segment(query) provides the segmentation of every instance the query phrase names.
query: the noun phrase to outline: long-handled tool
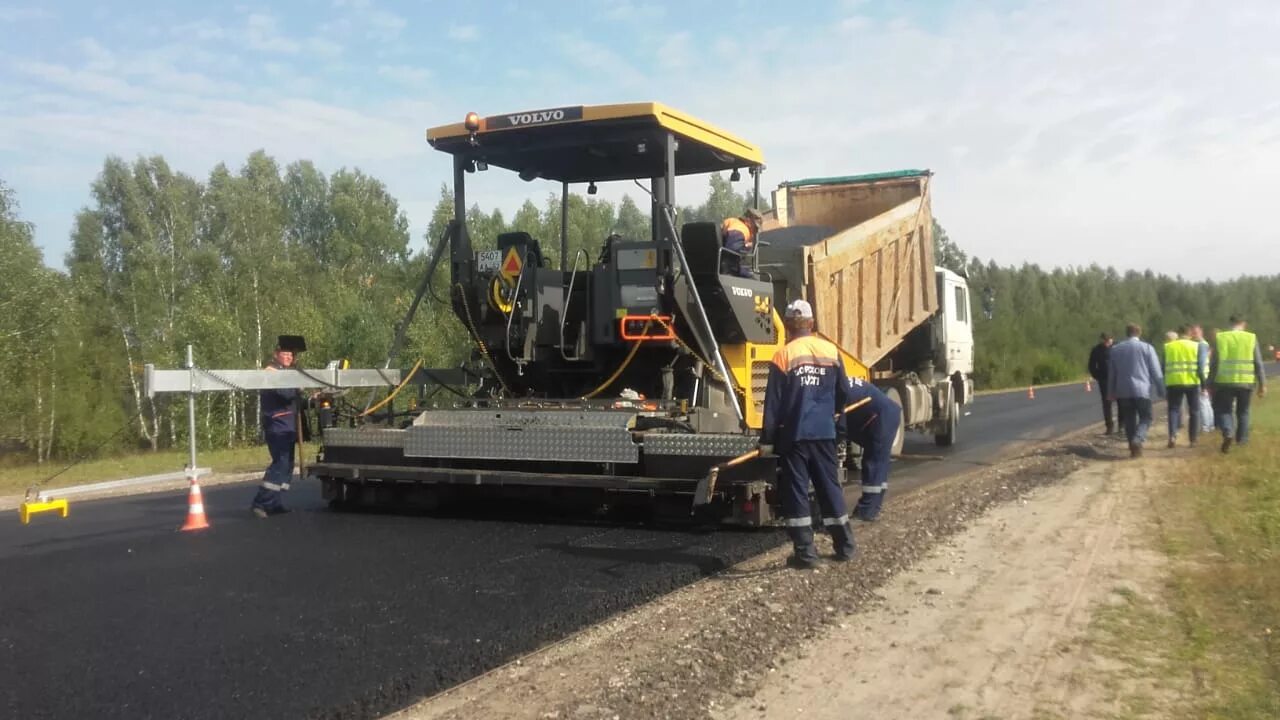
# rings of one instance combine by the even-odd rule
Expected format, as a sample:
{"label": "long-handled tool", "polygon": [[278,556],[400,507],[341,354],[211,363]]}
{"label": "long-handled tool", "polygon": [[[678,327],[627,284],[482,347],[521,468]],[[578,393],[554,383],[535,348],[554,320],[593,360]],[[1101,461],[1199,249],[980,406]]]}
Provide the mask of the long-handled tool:
{"label": "long-handled tool", "polygon": [[[693,505],[697,506],[709,504],[714,493],[716,482],[721,471],[741,464],[761,456],[761,448],[756,448],[721,464],[712,467],[707,476],[700,480],[695,490]],[[868,397],[847,406],[833,416],[837,419],[842,415],[846,414],[870,402],[872,398]]]}

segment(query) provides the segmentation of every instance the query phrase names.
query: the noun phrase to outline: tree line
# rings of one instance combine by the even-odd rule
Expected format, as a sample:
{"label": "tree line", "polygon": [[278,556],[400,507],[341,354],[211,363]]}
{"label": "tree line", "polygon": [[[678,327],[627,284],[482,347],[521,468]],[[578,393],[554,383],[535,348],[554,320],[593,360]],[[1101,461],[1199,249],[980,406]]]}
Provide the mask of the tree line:
{"label": "tree line", "polygon": [[1160,348],[1167,333],[1185,325],[1200,324],[1206,329],[1227,329],[1230,315],[1241,314],[1264,347],[1280,343],[1280,274],[1267,277],[1243,277],[1225,282],[1193,281],[1146,271],[1121,271],[1093,264],[1086,267],[1044,269],[1034,264],[1003,266],[969,257],[948,239],[945,230],[935,225],[935,241],[941,263],[967,276],[974,304],[975,380],[980,387],[1018,387],[1084,378],[1089,352],[1103,332],[1122,340],[1127,323],[1136,323],[1143,328],[1142,338]]}
{"label": "tree line", "polygon": [[[428,252],[453,216],[452,192],[444,186],[420,250],[412,249],[407,217],[380,181],[357,170],[343,169],[326,176],[307,160],[283,166],[259,150],[235,171],[219,163],[203,181],[173,170],[162,157],[107,158],[90,189],[91,203],[76,214],[63,273],[47,266],[34,240],[33,226],[22,219],[16,192],[0,181],[0,388],[11,409],[0,416],[0,457],[45,460],[125,450],[182,446],[188,428],[182,398],[146,397],[143,367],[181,368],[187,343],[194,345],[198,367],[261,367],[279,334],[304,335],[309,346],[302,363],[347,357],[355,367],[380,367],[428,262]],[[616,202],[573,194],[569,197],[568,244],[571,257],[584,250],[589,263],[610,231],[641,238],[649,234],[649,215],[629,195]],[[466,332],[447,306],[426,301],[416,315],[400,358],[421,358],[427,367],[454,367],[470,353]],[[527,201],[508,222],[500,211],[469,207],[466,220],[477,247],[492,246],[498,233],[521,229],[544,241],[547,260],[558,264],[561,212],[559,195],[550,195],[541,206]],[[258,440],[256,393],[209,393],[198,398],[198,439],[202,447],[223,447]],[[741,213],[746,199],[717,175],[705,203],[681,211],[691,219]]]}
{"label": "tree line", "polygon": [[[162,157],[107,158],[90,189],[90,203],[76,214],[63,272],[47,267],[13,190],[0,181],[0,390],[11,406],[0,418],[0,457],[44,460],[183,445],[187,434],[183,398],[145,396],[142,367],[181,368],[186,344],[194,344],[197,365],[208,368],[262,366],[278,333],[306,336],[305,364],[346,357],[357,367],[380,367],[435,245],[453,215],[453,194],[443,186],[423,240],[414,250],[406,216],[380,180],[348,168],[327,175],[305,160],[282,166],[259,150],[234,171],[220,163],[202,181],[171,169]],[[975,298],[976,380],[986,388],[1079,378],[1091,343],[1102,330],[1119,332],[1126,321],[1141,321],[1152,336],[1185,321],[1220,327],[1229,313],[1243,312],[1262,336],[1280,335],[1280,277],[1193,283],[1177,278],[1097,267],[1046,270],[1034,265],[1003,267],[968,257],[935,223],[938,262],[967,275]],[[646,238],[650,229],[649,198],[610,200],[574,194],[569,197],[567,244],[571,267],[581,251],[591,263],[608,233]],[[528,200],[510,217],[472,204],[465,218],[477,249],[492,245],[500,232],[524,231],[541,240],[548,263],[559,266],[560,197],[553,192],[540,204]],[[422,359],[427,367],[454,367],[471,352],[466,333],[447,306],[428,301],[418,311],[400,358]],[[210,393],[199,398],[197,439],[202,447],[224,447],[258,440],[256,393]],[[721,175],[712,175],[703,203],[680,208],[681,222],[720,219],[741,213],[749,199]]]}

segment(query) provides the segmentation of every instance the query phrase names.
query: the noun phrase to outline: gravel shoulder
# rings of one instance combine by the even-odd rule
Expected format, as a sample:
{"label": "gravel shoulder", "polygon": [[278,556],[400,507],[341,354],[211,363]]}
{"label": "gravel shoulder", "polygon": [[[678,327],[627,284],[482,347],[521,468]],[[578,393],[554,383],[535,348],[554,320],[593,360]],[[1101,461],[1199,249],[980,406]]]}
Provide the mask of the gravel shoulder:
{"label": "gravel shoulder", "polygon": [[[1117,501],[1096,496],[1100,478],[1074,473],[1095,460],[1120,456],[1121,443],[1081,433],[1009,458],[997,466],[949,478],[907,494],[890,497],[881,522],[855,526],[860,556],[848,565],[825,564],[820,571],[803,573],[782,568],[786,548],[767,553],[529,655],[391,716],[400,720],[472,718],[723,718],[794,717],[787,699],[814,694],[799,682],[828,687],[832,717],[847,717],[850,707],[874,701],[878,717],[937,717],[936,704],[917,714],[884,715],[883,697],[861,695],[877,677],[887,698],[904,670],[886,663],[873,675],[859,671],[863,656],[849,654],[869,636],[883,637],[887,649],[915,668],[921,694],[937,696],[948,681],[944,675],[927,676],[920,666],[934,664],[919,649],[902,648],[904,636],[941,644],[952,629],[940,620],[929,637],[923,619],[915,629],[899,628],[900,613],[914,606],[933,611],[968,592],[963,586],[922,579],[937,562],[952,562],[946,574],[953,584],[965,579],[976,592],[1005,564],[983,555],[964,533],[972,526],[979,533],[1001,512],[1013,512],[1038,539],[1020,539],[1018,547],[1052,550],[1064,530],[1025,510],[1032,503],[1072,502],[1114,518]],[[1004,518],[985,532],[988,545],[1009,545],[1019,533],[1015,528],[996,532]],[[974,654],[986,655],[984,635],[970,624],[965,631]],[[1021,590],[1025,606],[1061,590],[1028,588]],[[1064,636],[1061,622],[1048,620],[1038,632],[1048,639]],[[1117,538],[1091,529],[1092,546],[1116,545]],[[948,553],[962,549],[970,567],[956,566]],[[1076,578],[1090,577],[1097,560],[1079,565]],[[1006,611],[991,609],[988,624],[1003,625]],[[1037,582],[1034,578],[1009,575],[1010,587]],[[989,666],[1018,661],[1012,657],[991,656]],[[982,600],[994,606],[1000,598],[995,594]],[[944,702],[943,712],[965,701]],[[1082,606],[1086,598],[1082,593],[1070,607]],[[825,674],[815,675],[813,668],[825,665]],[[1054,486],[1044,498],[1036,491]],[[962,662],[953,672],[967,673]]]}
{"label": "gravel shoulder", "polygon": [[1168,558],[1151,547],[1150,495],[1172,460],[1161,460],[1092,462],[1053,487],[1038,489],[1016,502],[992,509],[965,531],[936,546],[917,567],[894,578],[868,607],[797,650],[795,659],[768,677],[755,693],[712,715],[719,720],[774,718],[847,718],[852,708],[873,708],[877,718],[1081,718],[1129,716],[1126,700],[1140,693],[1153,698],[1164,694],[1118,667],[1107,639],[1096,633],[1098,610],[1128,604],[1136,595],[1149,605],[1157,602]]}

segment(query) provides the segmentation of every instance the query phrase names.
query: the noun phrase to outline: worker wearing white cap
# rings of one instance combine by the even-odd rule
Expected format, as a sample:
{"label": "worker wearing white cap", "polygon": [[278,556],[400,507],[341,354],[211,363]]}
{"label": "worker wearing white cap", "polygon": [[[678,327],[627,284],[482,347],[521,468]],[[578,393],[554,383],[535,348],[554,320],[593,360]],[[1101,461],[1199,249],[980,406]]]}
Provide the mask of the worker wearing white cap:
{"label": "worker wearing white cap", "polygon": [[795,300],[786,307],[784,320],[790,341],[772,358],[766,394],[761,442],[762,455],[777,452],[781,474],[779,489],[785,525],[794,547],[794,555],[787,560],[790,567],[813,568],[820,562],[814,543],[809,496],[811,482],[820,505],[823,524],[831,534],[836,560],[846,561],[852,558],[855,548],[839,478],[839,465],[836,452],[837,416],[846,403],[849,386],[838,349],[830,342],[812,334],[814,323],[812,308],[805,300]]}

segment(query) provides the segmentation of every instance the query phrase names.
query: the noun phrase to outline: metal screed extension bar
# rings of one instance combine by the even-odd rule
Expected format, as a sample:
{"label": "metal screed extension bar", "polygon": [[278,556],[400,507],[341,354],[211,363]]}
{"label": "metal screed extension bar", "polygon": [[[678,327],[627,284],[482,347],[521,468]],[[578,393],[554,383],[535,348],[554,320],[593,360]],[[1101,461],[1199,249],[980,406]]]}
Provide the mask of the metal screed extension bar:
{"label": "metal screed extension bar", "polygon": [[266,389],[296,389],[325,388],[331,390],[343,390],[355,388],[398,386],[400,379],[400,369],[339,369],[336,362],[324,369],[246,370],[242,369],[212,370],[195,367],[192,347],[188,345],[186,351],[186,368],[181,370],[157,370],[151,363],[144,367],[144,384],[148,398],[160,393],[188,393],[189,464],[185,472],[194,480],[197,466],[195,400],[197,394],[204,392],[250,391]]}

